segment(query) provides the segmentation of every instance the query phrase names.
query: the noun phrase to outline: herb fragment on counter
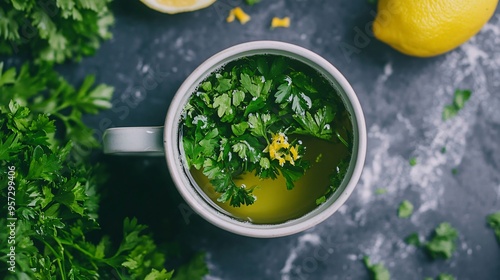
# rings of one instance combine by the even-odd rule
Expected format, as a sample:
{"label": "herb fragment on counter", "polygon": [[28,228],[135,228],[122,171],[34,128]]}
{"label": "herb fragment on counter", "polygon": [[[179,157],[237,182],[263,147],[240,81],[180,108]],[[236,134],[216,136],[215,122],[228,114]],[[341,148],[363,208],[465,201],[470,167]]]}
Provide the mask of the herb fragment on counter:
{"label": "herb fragment on counter", "polygon": [[[437,276],[436,280],[456,280],[456,278],[454,276],[449,274],[442,273]],[[426,277],[425,280],[435,280],[431,277]]]}
{"label": "herb fragment on counter", "polygon": [[452,118],[457,115],[460,110],[464,107],[466,102],[469,100],[472,93],[470,90],[463,90],[457,89],[454,93],[453,103],[450,105],[446,105],[444,108],[442,116],[443,120],[445,121]]}
{"label": "herb fragment on counter", "polygon": [[500,243],[500,212],[496,212],[487,216],[487,222],[489,226],[493,229],[496,236],[498,242]]}
{"label": "herb fragment on counter", "polygon": [[435,259],[438,258],[442,258],[449,259],[453,254],[455,250],[455,243],[458,236],[457,230],[453,228],[450,224],[445,222],[440,224],[435,230],[434,235],[431,240],[424,245],[425,248],[431,257]]}
{"label": "herb fragment on counter", "polygon": [[262,1],[263,0],[245,0],[246,3],[251,6],[256,4]]}
{"label": "herb fragment on counter", "polygon": [[447,274],[442,274],[438,275],[438,276],[436,280],[456,280],[456,279],[453,275]]}
{"label": "herb fragment on counter", "polygon": [[409,163],[411,167],[412,165],[412,167],[417,165],[417,158],[415,157],[411,157],[413,158],[410,158]]}
{"label": "herb fragment on counter", "polygon": [[382,195],[387,193],[387,189],[385,188],[378,188],[375,190],[375,194],[378,195]]}
{"label": "herb fragment on counter", "polygon": [[408,218],[413,212],[414,207],[412,203],[410,201],[406,200],[404,200],[404,201],[400,203],[398,210],[398,217],[401,218]]}
{"label": "herb fragment on counter", "polygon": [[205,262],[205,253],[199,253],[192,258],[191,258],[190,262],[182,266],[178,269],[176,269],[174,274],[172,280],[186,280],[203,279],[204,276],[208,274],[209,270]]}
{"label": "herb fragment on counter", "polygon": [[93,55],[99,47],[101,41],[111,38],[110,28],[114,22],[114,18],[109,8],[111,0],[91,0],[79,1],[75,0],[53,1],[22,0],[24,1],[2,1],[0,7],[0,54],[13,54],[21,52],[32,55],[36,63],[62,63],[69,59],[78,61],[84,56]]}
{"label": "herb fragment on counter", "polygon": [[390,280],[390,274],[383,264],[371,264],[370,260],[368,256],[363,257],[363,261],[370,274],[370,278],[373,280]]}
{"label": "herb fragment on counter", "polygon": [[404,239],[406,240],[404,240],[406,244],[416,246],[414,247],[419,247],[421,246],[420,235],[419,237],[418,233],[413,233],[411,234]]}

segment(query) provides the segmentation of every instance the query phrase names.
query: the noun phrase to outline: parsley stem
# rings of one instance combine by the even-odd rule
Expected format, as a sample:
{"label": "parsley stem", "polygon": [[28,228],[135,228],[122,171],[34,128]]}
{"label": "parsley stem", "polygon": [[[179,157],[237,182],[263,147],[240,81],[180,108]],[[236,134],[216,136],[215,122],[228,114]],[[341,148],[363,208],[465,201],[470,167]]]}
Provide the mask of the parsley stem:
{"label": "parsley stem", "polygon": [[349,145],[345,139],[341,136],[337,130],[335,132],[337,137],[345,146],[349,148]]}
{"label": "parsley stem", "polygon": [[[56,260],[58,264],[58,266],[62,279],[65,280],[66,278],[65,276],[66,274],[63,267],[61,260],[64,256],[60,256],[51,245],[46,242],[46,241],[42,239],[38,239],[43,243],[44,243],[47,248],[56,256]],[[60,245],[59,242],[58,244]]]}

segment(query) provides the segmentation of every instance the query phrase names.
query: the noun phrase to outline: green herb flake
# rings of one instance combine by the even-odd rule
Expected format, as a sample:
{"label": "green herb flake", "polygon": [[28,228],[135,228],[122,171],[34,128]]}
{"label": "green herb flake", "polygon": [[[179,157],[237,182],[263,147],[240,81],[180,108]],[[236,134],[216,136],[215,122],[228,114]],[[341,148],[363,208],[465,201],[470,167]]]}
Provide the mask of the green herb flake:
{"label": "green herb flake", "polygon": [[440,224],[435,230],[434,236],[431,240],[424,245],[427,251],[432,258],[442,258],[449,259],[453,254],[455,250],[455,243],[458,236],[457,230],[453,228],[450,224],[445,222]]}
{"label": "green herb flake", "polygon": [[387,189],[385,188],[378,188],[375,190],[375,194],[378,195],[382,195],[387,193]]}
{"label": "green herb flake", "polygon": [[411,157],[413,158],[410,158],[409,163],[411,167],[412,165],[412,167],[417,165],[417,158],[415,157]]}
{"label": "green herb flake", "polygon": [[323,154],[321,153],[319,154],[318,155],[315,160],[316,163],[318,163],[322,161]]}
{"label": "green herb flake", "polygon": [[441,273],[443,274],[439,274],[436,280],[456,280],[456,279],[453,275],[447,274]]}
{"label": "green herb flake", "polygon": [[251,6],[256,4],[262,1],[260,0],[245,0],[246,3]]}
{"label": "green herb flake", "polygon": [[404,239],[405,243],[409,245],[412,245],[416,247],[420,247],[421,245],[420,237],[419,237],[418,233],[412,233]]}
{"label": "green herb flake", "polygon": [[383,264],[371,264],[370,260],[368,256],[363,257],[363,261],[370,274],[370,278],[373,280],[390,280],[390,274]]}
{"label": "green herb flake", "polygon": [[414,207],[412,203],[410,201],[406,200],[405,200],[403,201],[402,201],[398,209],[398,217],[403,218],[408,218],[413,212]]}
{"label": "green herb flake", "polygon": [[450,105],[446,105],[444,108],[442,116],[443,120],[445,121],[452,118],[457,115],[459,111],[463,108],[468,100],[469,100],[472,93],[470,90],[463,90],[457,89],[454,94],[453,103]]}
{"label": "green herb flake", "polygon": [[[455,280],[457,279],[453,276],[449,274],[442,273],[437,276],[436,280]],[[431,277],[426,277],[425,280],[435,280]]]}
{"label": "green herb flake", "polygon": [[487,216],[487,222],[489,226],[493,229],[497,238],[497,240],[500,244],[500,212],[496,212]]}
{"label": "green herb flake", "polygon": [[199,253],[193,257],[188,263],[182,266],[176,270],[172,280],[184,280],[203,279],[204,276],[208,274],[209,270],[205,261],[205,253]]}

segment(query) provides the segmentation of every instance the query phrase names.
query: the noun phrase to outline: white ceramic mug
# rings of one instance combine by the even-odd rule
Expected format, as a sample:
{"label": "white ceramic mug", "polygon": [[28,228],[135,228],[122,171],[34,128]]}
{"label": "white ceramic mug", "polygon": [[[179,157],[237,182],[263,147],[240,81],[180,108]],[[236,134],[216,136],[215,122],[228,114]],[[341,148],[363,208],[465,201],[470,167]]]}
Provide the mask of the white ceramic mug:
{"label": "white ceramic mug", "polygon": [[[326,60],[318,55],[304,48],[287,43],[272,41],[256,41],[233,46],[216,54],[207,60],[196,69],[192,73],[179,88],[170,105],[163,127],[136,127],[114,128],[109,129],[105,132],[103,137],[105,153],[127,155],[133,154],[146,155],[165,155],[170,174],[179,192],[192,209],[209,222],[221,228],[240,235],[265,238],[290,235],[310,228],[323,221],[333,214],[342,206],[353,191],[360,177],[365,160],[367,141],[365,122],[362,109],[354,91],[342,74]],[[224,213],[223,209],[217,209],[196,183],[187,176],[188,172],[183,155],[181,140],[179,136],[181,114],[186,103],[199,84],[217,69],[231,61],[244,57],[260,54],[270,54],[290,57],[312,67],[329,80],[337,90],[346,108],[350,115],[353,127],[353,147],[351,160],[344,180],[335,193],[324,203],[320,205],[310,212],[299,218],[278,224],[254,224],[236,219]]]}

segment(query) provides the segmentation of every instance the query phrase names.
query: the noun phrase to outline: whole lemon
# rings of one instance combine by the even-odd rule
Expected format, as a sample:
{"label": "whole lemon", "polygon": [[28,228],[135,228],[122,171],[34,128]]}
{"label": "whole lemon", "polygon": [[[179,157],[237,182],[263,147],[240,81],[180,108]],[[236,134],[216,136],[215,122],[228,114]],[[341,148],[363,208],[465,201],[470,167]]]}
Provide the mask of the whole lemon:
{"label": "whole lemon", "polygon": [[435,56],[449,51],[459,46],[477,33],[493,14],[499,0],[378,0],[377,14],[373,26],[373,30],[375,37],[403,53],[414,56],[423,57]]}

